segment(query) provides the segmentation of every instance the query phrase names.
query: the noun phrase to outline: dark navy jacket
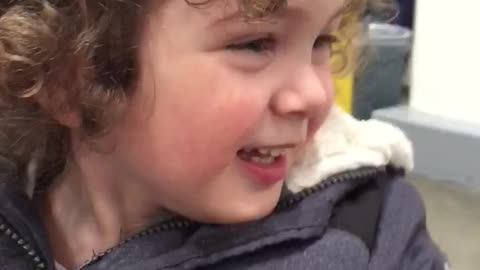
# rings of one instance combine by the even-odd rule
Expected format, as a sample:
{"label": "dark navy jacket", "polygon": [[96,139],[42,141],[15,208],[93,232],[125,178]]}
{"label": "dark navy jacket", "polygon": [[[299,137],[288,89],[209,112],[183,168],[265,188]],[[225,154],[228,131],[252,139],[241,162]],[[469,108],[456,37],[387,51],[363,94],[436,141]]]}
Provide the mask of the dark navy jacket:
{"label": "dark navy jacket", "polygon": [[[337,175],[305,192],[285,197],[272,215],[264,219],[246,224],[223,226],[208,225],[179,220],[168,222],[149,228],[109,251],[95,256],[80,269],[88,270],[149,270],[172,269],[260,269],[289,270],[294,269],[371,270],[445,270],[446,260],[431,240],[426,229],[423,204],[416,191],[399,176],[379,168],[365,168]],[[13,270],[55,269],[42,225],[26,196],[3,184],[0,193],[0,269]],[[381,198],[382,204],[376,203]]]}

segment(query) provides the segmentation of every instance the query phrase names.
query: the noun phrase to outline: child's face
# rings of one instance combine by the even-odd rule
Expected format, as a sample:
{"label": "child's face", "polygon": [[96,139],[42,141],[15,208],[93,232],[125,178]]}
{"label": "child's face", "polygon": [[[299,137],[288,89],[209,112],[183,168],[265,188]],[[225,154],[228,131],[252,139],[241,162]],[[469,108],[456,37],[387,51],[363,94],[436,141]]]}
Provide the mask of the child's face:
{"label": "child's face", "polygon": [[[130,100],[128,116],[115,132],[120,137],[113,159],[119,175],[139,184],[145,192],[145,200],[195,220],[224,223],[245,221],[262,217],[270,213],[278,201],[286,172],[294,160],[295,151],[306,143],[322,122],[332,104],[333,89],[329,61],[329,41],[339,22],[338,16],[334,18],[343,4],[343,0],[289,0],[288,9],[276,15],[270,20],[246,23],[241,17],[229,18],[238,8],[237,0],[215,1],[207,7],[195,8],[182,1],[158,1],[147,21],[140,46],[140,79],[135,94]],[[285,155],[263,165],[239,153],[243,148],[279,148]]]}

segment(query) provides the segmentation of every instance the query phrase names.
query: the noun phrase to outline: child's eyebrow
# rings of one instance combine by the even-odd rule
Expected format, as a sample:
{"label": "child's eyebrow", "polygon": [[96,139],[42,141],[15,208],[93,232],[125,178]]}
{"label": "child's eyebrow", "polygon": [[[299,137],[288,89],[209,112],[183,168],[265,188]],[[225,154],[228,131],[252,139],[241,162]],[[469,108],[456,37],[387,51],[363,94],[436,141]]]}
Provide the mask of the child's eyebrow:
{"label": "child's eyebrow", "polygon": [[[308,12],[303,8],[287,6],[287,7],[281,10],[282,11],[275,12],[264,17],[259,20],[269,22],[274,21],[286,16],[287,14],[293,17],[300,18],[304,18],[309,16]],[[208,27],[214,27],[225,23],[241,21],[245,21],[246,18],[244,13],[241,11],[237,11],[226,15],[219,19],[212,22]],[[341,6],[333,12],[331,16],[326,22],[330,23],[335,20],[344,15],[346,8],[345,4]]]}

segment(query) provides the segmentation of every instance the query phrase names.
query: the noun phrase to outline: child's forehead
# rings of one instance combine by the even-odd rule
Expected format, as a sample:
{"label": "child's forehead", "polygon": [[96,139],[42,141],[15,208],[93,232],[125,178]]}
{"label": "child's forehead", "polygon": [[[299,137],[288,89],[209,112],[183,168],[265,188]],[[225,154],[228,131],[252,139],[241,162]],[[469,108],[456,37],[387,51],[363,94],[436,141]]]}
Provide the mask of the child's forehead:
{"label": "child's forehead", "polygon": [[286,7],[288,0],[209,0],[201,2],[203,6],[199,5],[195,5],[193,2],[188,1],[191,7],[203,9],[212,15],[213,19],[224,20],[228,18],[237,17],[262,17],[270,15]]}
{"label": "child's forehead", "polygon": [[[233,20],[240,20],[262,18],[279,18],[286,14],[295,14],[299,17],[303,17],[311,15],[331,17],[341,13],[347,0],[216,0],[204,1],[201,3],[207,3],[200,9],[203,9],[208,13],[211,20],[221,22]],[[194,9],[197,6],[193,5]]]}

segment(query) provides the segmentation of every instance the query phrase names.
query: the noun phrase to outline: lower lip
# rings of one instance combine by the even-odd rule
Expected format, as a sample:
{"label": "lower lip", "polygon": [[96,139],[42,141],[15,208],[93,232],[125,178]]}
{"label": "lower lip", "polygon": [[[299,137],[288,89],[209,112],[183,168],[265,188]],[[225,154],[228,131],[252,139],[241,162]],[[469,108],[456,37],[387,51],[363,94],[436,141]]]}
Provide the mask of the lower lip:
{"label": "lower lip", "polygon": [[255,179],[255,180],[264,185],[273,185],[284,180],[286,176],[287,172],[287,161],[284,156],[280,156],[271,164],[260,164],[245,160],[239,158],[241,165],[245,171]]}

